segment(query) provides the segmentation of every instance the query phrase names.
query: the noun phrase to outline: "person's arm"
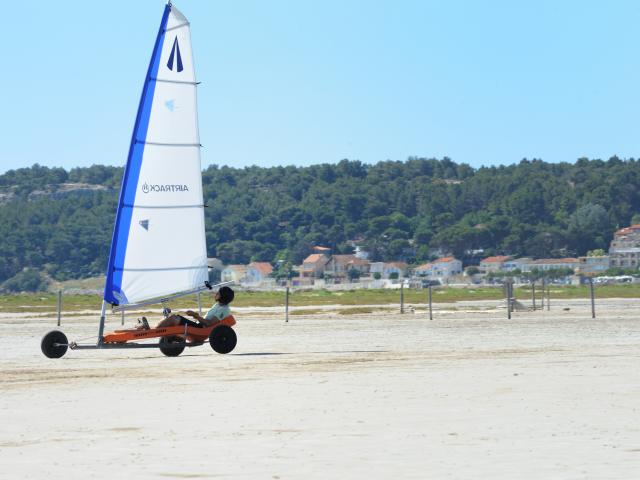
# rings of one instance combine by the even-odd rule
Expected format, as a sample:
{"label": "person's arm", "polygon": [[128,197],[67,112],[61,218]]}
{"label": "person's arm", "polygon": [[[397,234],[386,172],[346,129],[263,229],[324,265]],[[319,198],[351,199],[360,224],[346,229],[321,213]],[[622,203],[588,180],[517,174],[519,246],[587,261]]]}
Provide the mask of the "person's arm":
{"label": "person's arm", "polygon": [[196,312],[189,310],[185,312],[185,313],[190,316],[197,320],[205,326],[211,326],[211,325],[220,321],[215,315],[212,315],[212,318],[210,319],[203,317]]}

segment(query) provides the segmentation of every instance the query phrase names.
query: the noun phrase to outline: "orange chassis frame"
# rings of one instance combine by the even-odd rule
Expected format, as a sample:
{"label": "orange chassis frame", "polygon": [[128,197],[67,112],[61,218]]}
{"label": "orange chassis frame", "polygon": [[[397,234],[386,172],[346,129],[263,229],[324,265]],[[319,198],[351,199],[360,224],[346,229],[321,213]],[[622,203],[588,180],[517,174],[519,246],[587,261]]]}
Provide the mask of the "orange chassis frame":
{"label": "orange chassis frame", "polygon": [[[184,337],[184,346],[188,347],[201,345],[208,339],[211,332],[216,328],[222,325],[230,327],[234,326],[237,322],[231,314],[215,324],[205,328],[193,327],[185,325],[146,329],[145,330],[137,329],[115,330],[114,332],[105,334],[98,348],[156,348],[160,345],[156,343],[147,343],[141,344],[133,342],[141,340],[174,336],[180,336]],[[96,346],[70,344],[69,346],[72,350],[77,349],[96,348]]]}

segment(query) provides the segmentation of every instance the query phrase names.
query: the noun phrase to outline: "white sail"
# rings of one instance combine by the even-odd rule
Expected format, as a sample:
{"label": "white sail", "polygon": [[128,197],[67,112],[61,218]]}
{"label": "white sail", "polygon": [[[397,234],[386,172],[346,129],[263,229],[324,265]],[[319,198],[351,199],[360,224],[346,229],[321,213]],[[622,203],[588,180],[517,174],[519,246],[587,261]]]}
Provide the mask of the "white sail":
{"label": "white sail", "polygon": [[105,300],[113,304],[126,305],[203,286],[207,278],[207,270],[199,137],[197,115],[196,82],[188,21],[173,5],[166,6],[142,94],[121,191],[117,217],[113,237],[105,290]]}

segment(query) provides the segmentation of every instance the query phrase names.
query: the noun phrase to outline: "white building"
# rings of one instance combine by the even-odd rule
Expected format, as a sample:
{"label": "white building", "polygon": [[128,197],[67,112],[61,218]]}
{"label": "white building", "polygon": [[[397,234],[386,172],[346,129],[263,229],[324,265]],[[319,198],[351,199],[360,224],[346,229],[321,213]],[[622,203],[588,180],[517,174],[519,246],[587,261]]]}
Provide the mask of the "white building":
{"label": "white building", "polygon": [[379,276],[384,279],[389,279],[394,273],[397,274],[398,278],[403,278],[406,274],[407,268],[407,264],[404,262],[391,262],[387,263],[383,262],[371,262],[369,271],[372,277],[377,273],[381,275]]}
{"label": "white building", "polygon": [[553,259],[542,259],[534,260],[522,264],[522,272],[530,272],[535,269],[541,271],[553,270],[563,268],[568,268],[576,271],[580,262],[575,258],[555,258]]}
{"label": "white building", "polygon": [[222,270],[221,275],[221,282],[227,282],[231,281],[240,283],[246,280],[247,267],[244,265],[229,265]]}
{"label": "white building", "polygon": [[517,270],[523,271],[523,265],[531,262],[533,259],[529,257],[522,257],[524,258],[510,259],[505,261],[502,265],[502,270],[506,272],[511,272]]}
{"label": "white building", "polygon": [[369,256],[369,252],[368,252],[364,250],[359,246],[355,246],[354,252],[354,256],[359,259],[366,260],[368,260]]}
{"label": "white building", "polygon": [[599,275],[603,273],[610,268],[609,256],[596,256],[578,257],[579,262],[578,271],[577,273],[588,275]]}
{"label": "white building", "polygon": [[610,267],[633,268],[638,268],[640,265],[640,224],[636,224],[625,228],[620,229],[614,233],[614,238],[610,244],[609,253]]}
{"label": "white building", "polygon": [[414,274],[417,276],[433,279],[445,280],[456,275],[460,275],[462,272],[462,262],[451,256],[438,259],[432,262],[421,265],[414,269]]}

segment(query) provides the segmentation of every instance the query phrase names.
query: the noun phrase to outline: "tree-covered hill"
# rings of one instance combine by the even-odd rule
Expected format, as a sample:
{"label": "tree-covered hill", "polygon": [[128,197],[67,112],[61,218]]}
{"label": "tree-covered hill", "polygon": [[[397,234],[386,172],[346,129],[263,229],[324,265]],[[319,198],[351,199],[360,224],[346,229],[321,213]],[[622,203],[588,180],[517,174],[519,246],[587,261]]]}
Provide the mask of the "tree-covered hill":
{"label": "tree-covered hill", "polygon": [[[468,251],[483,249],[486,255],[497,253],[542,257],[586,254],[587,249],[607,248],[615,228],[629,224],[640,211],[640,161],[612,158],[607,161],[580,159],[574,164],[524,160],[515,165],[477,168],[447,160],[411,158],[404,162],[386,161],[371,165],[345,160],[333,165],[235,168],[212,166],[203,171],[209,255],[230,263],[283,260],[297,265],[315,243],[331,246],[337,252],[350,252],[348,240],[359,239],[378,260],[402,259],[412,262],[427,260],[433,248],[441,248],[463,258]],[[0,281],[7,280],[31,266],[61,280],[101,274],[105,270],[122,168],[99,166],[67,170],[36,165],[0,174]]]}

